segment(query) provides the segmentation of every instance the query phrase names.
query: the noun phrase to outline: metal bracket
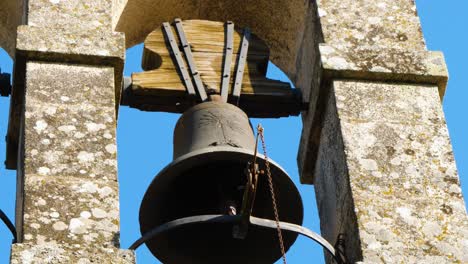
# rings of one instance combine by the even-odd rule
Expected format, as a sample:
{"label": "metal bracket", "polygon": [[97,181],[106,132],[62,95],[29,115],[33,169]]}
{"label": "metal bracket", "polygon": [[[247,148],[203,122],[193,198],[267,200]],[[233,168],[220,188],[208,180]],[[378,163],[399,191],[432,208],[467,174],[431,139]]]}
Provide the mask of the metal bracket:
{"label": "metal bracket", "polygon": [[[177,219],[156,227],[144,235],[132,244],[129,248],[131,250],[135,250],[144,243],[165,232],[182,227],[197,224],[218,223],[235,224],[239,224],[242,216],[238,215],[231,216],[229,215],[198,215],[200,216],[195,216]],[[321,245],[333,258],[339,264],[346,264],[346,259],[337,256],[337,250],[325,239],[316,233],[304,227],[295,224],[283,222],[279,222],[279,225],[282,230],[293,232],[309,238]],[[249,221],[251,225],[256,226],[273,229],[276,229],[276,222],[272,220],[259,218],[250,216]]]}
{"label": "metal bracket", "polygon": [[241,43],[241,47],[240,52],[238,56],[237,68],[236,69],[234,85],[233,92],[233,96],[236,100],[238,105],[238,103],[241,91],[242,82],[246,64],[249,45],[250,37],[250,31],[249,27],[244,29],[244,34]]}
{"label": "metal bracket", "polygon": [[177,66],[181,73],[183,78],[184,83],[187,89],[188,94],[193,96],[196,95],[195,91],[193,87],[191,79],[180,51],[175,38],[173,34],[172,29],[169,23],[164,21],[163,26],[163,30],[167,37],[169,41],[170,47],[174,56],[176,60]]}
{"label": "metal bracket", "polygon": [[183,27],[181,18],[176,18],[178,19],[175,19],[176,30],[182,45],[185,56],[193,78],[195,83],[195,86],[202,102],[207,100],[207,95],[203,84],[199,73],[197,70],[195,62],[192,53],[191,47],[187,40]]}
{"label": "metal bracket", "polygon": [[231,68],[233,52],[234,40],[233,42],[234,36],[234,23],[230,21],[226,22],[225,40],[226,38],[225,46],[224,59],[223,63],[224,65],[223,69],[221,87],[220,91],[221,97],[223,102],[227,102],[228,98],[228,92],[231,74]]}

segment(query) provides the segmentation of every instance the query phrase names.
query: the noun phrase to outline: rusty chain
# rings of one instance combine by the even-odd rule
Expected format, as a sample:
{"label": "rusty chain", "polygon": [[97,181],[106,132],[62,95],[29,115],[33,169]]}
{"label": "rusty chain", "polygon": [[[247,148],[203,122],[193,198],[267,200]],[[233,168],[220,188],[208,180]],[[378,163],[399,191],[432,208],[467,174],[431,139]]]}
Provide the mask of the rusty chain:
{"label": "rusty chain", "polygon": [[264,130],[260,123],[259,125],[258,123],[257,130],[257,134],[261,136],[260,137],[262,144],[263,153],[265,157],[265,162],[266,170],[268,178],[269,187],[272,200],[273,207],[277,230],[279,243],[280,245],[282,256],[283,264],[286,264],[286,256],[283,238],[282,233],[280,226],[279,216],[276,199],[274,189],[272,177],[270,167],[270,165],[267,153],[264,135]]}

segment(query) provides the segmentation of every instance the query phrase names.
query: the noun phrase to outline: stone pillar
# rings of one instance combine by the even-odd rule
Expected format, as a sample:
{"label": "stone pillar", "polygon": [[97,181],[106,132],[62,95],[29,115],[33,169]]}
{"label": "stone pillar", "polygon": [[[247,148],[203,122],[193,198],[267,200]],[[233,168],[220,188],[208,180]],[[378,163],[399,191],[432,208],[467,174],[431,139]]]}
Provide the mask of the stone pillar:
{"label": "stone pillar", "polygon": [[119,201],[117,175],[116,136],[116,119],[125,50],[124,35],[112,31],[112,0],[85,1],[77,0],[29,0],[27,25],[18,27],[15,73],[15,92],[12,105],[14,120],[10,120],[10,129],[19,128],[17,222],[20,243],[13,245],[10,263],[135,263],[133,251],[119,250]]}
{"label": "stone pillar", "polygon": [[304,128],[301,147],[298,160],[303,182],[315,184],[322,234],[331,243],[335,242],[339,233],[346,234],[346,253],[350,263],[468,263],[468,220],[449,137],[440,101],[444,94],[447,75],[442,54],[426,50],[413,0],[363,1],[323,0],[317,3],[324,44],[320,44],[321,82],[317,106],[304,116]]}

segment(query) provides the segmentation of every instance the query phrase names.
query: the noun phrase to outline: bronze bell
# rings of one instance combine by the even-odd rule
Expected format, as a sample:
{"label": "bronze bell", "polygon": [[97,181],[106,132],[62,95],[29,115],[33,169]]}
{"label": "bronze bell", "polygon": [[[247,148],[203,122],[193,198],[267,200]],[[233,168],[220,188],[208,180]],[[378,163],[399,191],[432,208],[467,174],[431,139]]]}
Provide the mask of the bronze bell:
{"label": "bronze bell", "polygon": [[[178,121],[174,133],[174,160],[157,175],[150,185],[143,199],[139,217],[141,233],[144,234],[155,228],[173,220],[196,215],[225,214],[234,214],[239,211],[242,201],[243,189],[246,183],[245,168],[253,159],[255,144],[254,134],[247,115],[240,109],[233,105],[220,102],[206,102],[197,105],[185,112]],[[165,264],[201,263],[205,264],[216,263],[273,263],[281,257],[276,230],[252,226],[244,239],[233,238],[233,225],[224,223],[201,223],[167,231],[145,243],[155,257]],[[287,174],[279,165],[270,161],[277,202],[281,221],[301,225],[303,218],[303,207],[299,192]],[[252,216],[274,220],[274,214],[266,176],[261,176],[259,180],[252,212]],[[282,232],[286,251],[293,244],[297,237],[296,233]],[[265,168],[263,155],[258,155],[257,162],[260,168]]]}

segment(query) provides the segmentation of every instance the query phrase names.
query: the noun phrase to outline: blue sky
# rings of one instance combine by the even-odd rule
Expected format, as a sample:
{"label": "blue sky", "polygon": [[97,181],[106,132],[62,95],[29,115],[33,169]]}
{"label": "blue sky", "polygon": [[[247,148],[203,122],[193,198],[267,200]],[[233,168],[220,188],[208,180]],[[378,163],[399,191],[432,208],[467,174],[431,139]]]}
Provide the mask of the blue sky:
{"label": "blue sky", "polygon": [[[118,155],[121,198],[121,248],[126,248],[139,237],[138,212],[142,196],[153,177],[172,160],[172,133],[178,115],[172,114],[142,112],[122,106],[120,110],[118,132]],[[466,31],[468,24],[468,1],[464,0],[441,1],[431,0],[417,0],[418,10],[429,50],[439,50],[444,52],[450,73],[450,81],[443,104],[464,194],[468,193],[468,123],[466,117],[468,113],[468,88],[468,73],[466,65],[468,58],[468,38]],[[252,119],[253,126],[261,122],[265,129],[269,154],[277,163],[281,164],[295,181],[300,190],[305,207],[305,226],[319,233],[319,225],[315,203],[313,186],[299,185],[296,158],[301,129],[300,117],[269,120]],[[321,248],[309,240],[299,239],[287,254],[289,263],[323,263]],[[11,218],[14,214],[15,198],[15,172],[5,170],[3,164],[0,168],[0,206]],[[125,75],[140,71],[141,45],[128,50]],[[6,228],[0,222],[0,264],[8,263],[11,237]],[[0,98],[0,138],[6,135],[9,102],[8,98]],[[138,263],[155,263],[154,259],[145,247],[141,247],[137,252]],[[12,72],[12,63],[4,51],[0,49],[0,66],[4,72]],[[269,71],[269,77],[285,80],[285,76],[273,66]],[[5,141],[0,140],[0,162],[5,159]]]}

